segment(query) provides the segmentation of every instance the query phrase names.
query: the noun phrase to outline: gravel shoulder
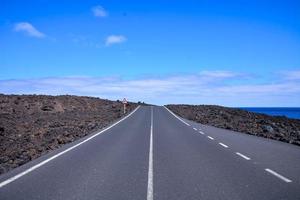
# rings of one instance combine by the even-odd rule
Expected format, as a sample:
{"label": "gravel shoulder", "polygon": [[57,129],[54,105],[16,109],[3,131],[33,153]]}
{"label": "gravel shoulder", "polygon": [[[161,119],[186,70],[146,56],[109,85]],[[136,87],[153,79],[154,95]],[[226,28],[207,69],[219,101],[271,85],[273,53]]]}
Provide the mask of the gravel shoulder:
{"label": "gravel shoulder", "polygon": [[[0,175],[12,169],[24,164],[65,144],[72,142],[97,130],[102,129],[123,116],[123,104],[119,101],[113,101],[90,97],[85,97],[65,95],[61,96],[33,95],[6,95],[0,94]],[[138,104],[128,102],[127,113],[131,112]]]}
{"label": "gravel shoulder", "polygon": [[263,114],[256,113],[250,112],[244,110],[213,105],[166,105],[167,109],[168,108],[178,115],[182,117],[199,123],[240,132],[244,133],[258,136],[272,139],[297,145],[300,145],[300,120],[287,118],[282,116],[276,117]]}

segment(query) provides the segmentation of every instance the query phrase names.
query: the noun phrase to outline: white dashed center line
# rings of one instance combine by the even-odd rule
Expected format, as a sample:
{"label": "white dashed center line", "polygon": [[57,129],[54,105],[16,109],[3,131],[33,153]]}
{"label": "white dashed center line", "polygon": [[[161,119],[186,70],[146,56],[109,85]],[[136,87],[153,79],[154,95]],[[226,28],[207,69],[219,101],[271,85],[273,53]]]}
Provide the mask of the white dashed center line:
{"label": "white dashed center line", "polygon": [[148,177],[147,196],[147,200],[153,200],[153,108],[151,105],[151,120],[150,135],[150,139],[149,156],[149,160]]}
{"label": "white dashed center line", "polygon": [[225,148],[228,148],[228,146],[222,143],[218,143]]}
{"label": "white dashed center line", "polygon": [[214,138],[210,136],[207,136],[209,139],[214,140]]}
{"label": "white dashed center line", "polygon": [[292,182],[293,181],[283,176],[272,170],[267,168],[267,169],[264,170],[270,173],[280,179],[288,183]]}
{"label": "white dashed center line", "polygon": [[197,128],[192,128],[196,131],[197,131]]}
{"label": "white dashed center line", "polygon": [[251,160],[252,159],[238,152],[236,152],[236,154],[243,158],[247,160]]}
{"label": "white dashed center line", "polygon": [[205,134],[205,133],[201,131],[198,132],[203,135]]}

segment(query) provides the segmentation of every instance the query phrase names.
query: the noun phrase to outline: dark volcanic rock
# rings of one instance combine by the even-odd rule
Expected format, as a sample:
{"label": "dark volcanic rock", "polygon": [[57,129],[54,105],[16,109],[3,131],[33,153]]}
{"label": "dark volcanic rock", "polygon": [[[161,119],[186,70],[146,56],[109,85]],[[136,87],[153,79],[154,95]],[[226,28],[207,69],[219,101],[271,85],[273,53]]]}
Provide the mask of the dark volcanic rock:
{"label": "dark volcanic rock", "polygon": [[43,111],[50,111],[54,110],[54,107],[53,106],[45,105],[46,106],[42,106],[41,109]]}
{"label": "dark volcanic rock", "polygon": [[[85,136],[93,131],[103,128],[114,121],[123,116],[122,108],[123,108],[122,102],[112,101],[89,97],[67,96],[24,95],[6,95],[0,94],[0,174],[8,171],[42,155],[49,151],[57,148],[64,144],[68,143]],[[127,108],[128,112],[132,111],[138,104],[129,103]]]}
{"label": "dark volcanic rock", "polygon": [[260,136],[281,141],[291,143],[296,145],[300,145],[300,120],[295,119],[291,119],[283,116],[277,117],[245,111],[240,109],[224,107],[220,106],[208,105],[167,105],[168,108],[178,115],[184,118],[198,122],[204,124],[211,125],[217,127],[246,133],[248,134]]}

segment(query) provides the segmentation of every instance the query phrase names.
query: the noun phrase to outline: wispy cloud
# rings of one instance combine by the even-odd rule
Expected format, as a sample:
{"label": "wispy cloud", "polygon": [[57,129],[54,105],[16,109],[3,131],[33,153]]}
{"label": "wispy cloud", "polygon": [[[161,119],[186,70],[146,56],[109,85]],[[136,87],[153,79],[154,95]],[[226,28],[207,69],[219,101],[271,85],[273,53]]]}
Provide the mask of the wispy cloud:
{"label": "wispy cloud", "polygon": [[[50,94],[54,95],[63,94],[68,94],[94,96],[111,99],[119,99],[126,97],[133,101],[145,101],[151,103],[163,104],[172,103],[207,104],[217,104],[231,106],[299,106],[300,92],[300,80],[288,81],[284,79],[269,82],[261,84],[252,84],[238,73],[230,72],[221,72],[207,71],[196,74],[172,75],[161,77],[149,77],[130,79],[125,79],[121,77],[60,77],[19,80],[4,80],[0,81],[0,92],[5,93],[9,93],[30,94],[34,93],[39,94]],[[232,84],[232,79],[237,80],[238,84]]]}
{"label": "wispy cloud", "polygon": [[296,70],[292,71],[283,71],[279,73],[280,76],[285,79],[290,80],[300,80],[300,70]]}
{"label": "wispy cloud", "polygon": [[94,7],[93,6],[92,11],[95,17],[107,17],[108,15],[108,13],[102,6],[98,5]]}
{"label": "wispy cloud", "polygon": [[228,71],[203,71],[199,73],[203,76],[205,76],[217,78],[228,78],[237,76],[238,74],[234,72]]}
{"label": "wispy cloud", "polygon": [[39,38],[44,38],[46,35],[38,30],[31,24],[27,22],[20,22],[15,24],[14,30],[18,32],[23,32],[29,36]]}
{"label": "wispy cloud", "polygon": [[115,44],[117,44],[125,42],[127,39],[125,36],[121,35],[111,35],[107,37],[105,41],[105,45],[108,46]]}

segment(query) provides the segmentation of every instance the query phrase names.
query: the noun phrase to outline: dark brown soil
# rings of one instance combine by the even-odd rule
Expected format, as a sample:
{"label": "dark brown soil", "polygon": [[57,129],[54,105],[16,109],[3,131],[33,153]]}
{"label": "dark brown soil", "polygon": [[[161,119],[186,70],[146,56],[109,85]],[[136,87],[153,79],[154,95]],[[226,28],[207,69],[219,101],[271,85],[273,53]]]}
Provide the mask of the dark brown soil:
{"label": "dark brown soil", "polygon": [[[8,171],[40,156],[67,143],[72,142],[79,138],[83,137],[92,132],[100,129],[115,121],[123,116],[122,104],[121,102],[105,100],[97,98],[72,96],[61,96],[29,95],[4,95],[0,94],[0,174]],[[128,108],[128,113],[134,109],[138,105],[133,103],[129,103]]]}
{"label": "dark brown soil", "polygon": [[181,117],[201,123],[217,127],[241,132],[249,134],[268,138],[290,143],[296,145],[300,145],[300,120],[287,118],[288,117],[277,117],[245,111],[240,109],[232,108],[210,105],[167,105],[168,108]]}

